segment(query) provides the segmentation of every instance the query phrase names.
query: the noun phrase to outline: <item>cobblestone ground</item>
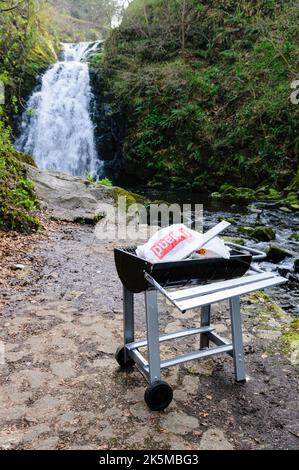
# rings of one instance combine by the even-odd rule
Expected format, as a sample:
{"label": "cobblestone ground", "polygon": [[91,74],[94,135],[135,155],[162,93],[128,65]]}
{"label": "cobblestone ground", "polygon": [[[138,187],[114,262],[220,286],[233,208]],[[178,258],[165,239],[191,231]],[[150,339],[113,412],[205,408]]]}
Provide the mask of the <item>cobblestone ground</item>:
{"label": "cobblestone ground", "polygon": [[[126,373],[119,370],[113,354],[122,341],[122,290],[114,267],[113,252],[114,243],[97,242],[91,227],[68,224],[53,224],[44,240],[33,242],[31,249],[22,260],[23,266],[10,278],[1,315],[1,338],[5,347],[5,363],[1,366],[0,449],[267,449],[296,448],[298,444],[298,386],[294,351],[291,360],[282,353],[286,350],[283,334],[291,320],[263,296],[252,296],[243,300],[242,310],[244,322],[248,384],[241,386],[234,383],[232,360],[229,355],[183,365],[165,372],[164,377],[174,388],[174,401],[164,413],[150,412],[143,401],[145,381],[136,369]],[[160,299],[161,331],[171,332],[186,327],[198,325],[199,316],[196,310],[183,315]],[[218,333],[230,338],[227,304],[213,306],[213,322]],[[198,347],[197,337],[162,346],[162,356],[166,357]],[[143,296],[138,296],[136,302],[137,336],[141,338],[145,332]]]}

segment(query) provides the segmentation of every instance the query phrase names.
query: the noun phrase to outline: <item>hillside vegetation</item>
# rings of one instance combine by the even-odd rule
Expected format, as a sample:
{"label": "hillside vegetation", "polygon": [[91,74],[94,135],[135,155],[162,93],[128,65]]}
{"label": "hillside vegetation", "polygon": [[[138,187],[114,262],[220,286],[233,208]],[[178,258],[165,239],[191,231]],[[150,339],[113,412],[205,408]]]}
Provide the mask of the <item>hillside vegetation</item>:
{"label": "hillside vegetation", "polygon": [[0,81],[5,85],[5,103],[0,105],[0,229],[11,229],[29,232],[39,227],[39,223],[34,214],[38,206],[32,183],[27,180],[24,162],[34,164],[30,157],[15,151],[12,145],[12,130],[11,126],[13,115],[21,111],[26,98],[36,83],[36,78],[53,62],[57,60],[55,46],[48,33],[48,12],[44,7],[43,3],[32,0],[17,3],[7,0],[0,0]]}
{"label": "hillside vegetation", "polygon": [[50,31],[62,41],[67,42],[91,41],[106,38],[110,30],[113,18],[120,12],[120,3],[116,0],[49,0],[48,3],[51,9],[51,18]]}
{"label": "hillside vegetation", "polygon": [[290,102],[291,82],[298,77],[299,51],[299,10],[297,1],[280,0],[133,0],[120,27],[112,31],[106,44],[104,56],[98,56],[98,71],[104,76],[106,92],[110,94],[113,111],[117,117],[119,112],[128,121],[123,149],[126,169],[156,187],[181,187],[197,189],[216,189],[224,183],[255,188],[265,184],[281,189],[289,184],[298,166],[299,134],[299,107]]}

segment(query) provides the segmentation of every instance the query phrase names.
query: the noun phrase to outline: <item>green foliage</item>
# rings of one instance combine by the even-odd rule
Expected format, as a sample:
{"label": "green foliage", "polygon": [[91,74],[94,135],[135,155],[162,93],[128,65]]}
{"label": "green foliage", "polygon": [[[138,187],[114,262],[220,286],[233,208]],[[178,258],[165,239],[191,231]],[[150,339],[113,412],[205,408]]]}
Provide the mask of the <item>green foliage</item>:
{"label": "green foliage", "polygon": [[121,12],[121,6],[119,0],[51,0],[51,18],[50,31],[58,36],[60,41],[67,42],[94,41],[106,37],[110,29],[113,18]]}
{"label": "green foliage", "polygon": [[298,163],[298,142],[299,108],[290,103],[291,83],[296,77],[298,58],[298,28],[299,12],[295,1],[243,0],[236,2],[232,0],[171,0],[132,0],[120,27],[112,32],[105,46],[103,64],[98,64],[103,75],[107,92],[111,97],[114,114],[122,113],[127,123],[124,151],[125,160],[143,174],[145,180],[158,184],[166,184],[174,178],[178,178],[194,189],[217,188],[225,181],[235,186],[255,187],[266,184],[281,189],[288,184]]}
{"label": "green foliage", "polygon": [[[26,169],[22,162],[28,159],[13,149],[10,143],[9,137],[10,137],[8,128],[4,132],[0,125],[0,139],[3,145],[0,145],[0,230],[14,230],[28,233],[41,227],[39,222],[35,215],[35,213],[38,208],[38,202],[34,192],[33,183],[26,178]],[[6,139],[3,138],[6,134]]]}
{"label": "green foliage", "polygon": [[95,182],[95,178],[92,174],[86,173],[85,175],[85,179],[89,182],[91,183]]}
{"label": "green foliage", "polygon": [[[4,81],[6,94],[6,109],[10,115],[17,113],[20,107],[19,105],[23,98],[29,94],[35,84],[37,75],[44,71],[50,63],[55,62],[57,58],[52,41],[49,36],[47,29],[49,19],[44,1],[32,0],[27,0],[15,3],[16,7],[14,9],[2,12],[0,18],[0,80]],[[0,9],[10,6],[11,2],[0,0]]]}
{"label": "green foliage", "polygon": [[[43,4],[34,0],[26,0],[22,2],[11,2],[0,0],[0,10],[2,10],[0,18],[0,80],[5,84],[5,105],[0,105],[0,230],[15,230],[27,232],[38,229],[41,225],[35,216],[38,205],[32,182],[27,181],[25,163],[34,164],[31,157],[15,151],[12,145],[12,130],[9,124],[12,119],[12,115],[17,113],[23,103],[23,99],[31,90],[36,80],[36,76],[48,67],[50,63],[56,60],[56,55],[46,29],[47,19]],[[12,10],[4,10],[14,6]]]}
{"label": "green foliage", "polygon": [[105,179],[102,179],[97,182],[98,184],[110,187],[114,186],[113,185],[112,181],[108,178],[103,178]]}

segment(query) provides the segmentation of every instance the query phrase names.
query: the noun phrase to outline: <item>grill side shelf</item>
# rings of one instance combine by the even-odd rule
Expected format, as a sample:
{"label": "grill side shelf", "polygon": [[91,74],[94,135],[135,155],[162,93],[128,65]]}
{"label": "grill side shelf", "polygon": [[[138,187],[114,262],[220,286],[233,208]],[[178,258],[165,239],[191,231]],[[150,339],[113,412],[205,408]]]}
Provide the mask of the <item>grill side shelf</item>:
{"label": "grill side shelf", "polygon": [[161,286],[147,273],[144,274],[149,283],[165,296],[169,301],[183,313],[192,309],[215,303],[258,290],[262,290],[266,288],[282,284],[288,281],[284,278],[271,273],[266,272],[258,274],[251,275],[241,278],[222,282],[185,290],[185,292],[193,291],[190,298],[186,292],[185,294],[183,289],[172,292],[168,292]]}

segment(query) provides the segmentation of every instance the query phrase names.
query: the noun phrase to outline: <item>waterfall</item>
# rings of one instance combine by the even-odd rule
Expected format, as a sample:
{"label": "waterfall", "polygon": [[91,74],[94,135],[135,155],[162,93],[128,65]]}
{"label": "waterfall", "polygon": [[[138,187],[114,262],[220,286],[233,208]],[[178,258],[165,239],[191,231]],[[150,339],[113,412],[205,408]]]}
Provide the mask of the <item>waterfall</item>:
{"label": "waterfall", "polygon": [[99,159],[96,150],[93,124],[89,114],[92,97],[88,65],[85,61],[89,54],[98,48],[99,43],[81,43],[77,44],[63,44],[63,59],[50,67],[42,78],[42,83],[40,91],[35,91],[28,101],[27,106],[22,118],[20,133],[15,145],[18,150],[33,156],[38,167],[45,170],[60,171],[75,176],[84,176],[88,173],[97,178],[101,173],[102,163]]}

